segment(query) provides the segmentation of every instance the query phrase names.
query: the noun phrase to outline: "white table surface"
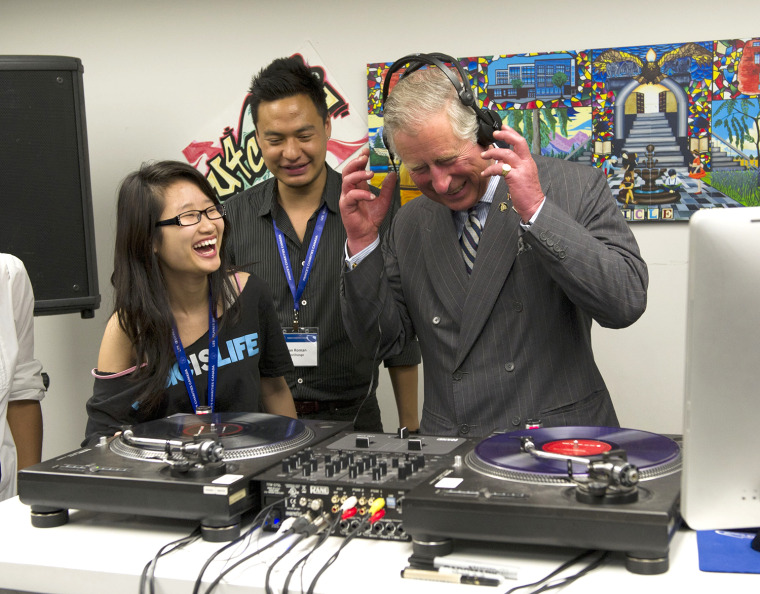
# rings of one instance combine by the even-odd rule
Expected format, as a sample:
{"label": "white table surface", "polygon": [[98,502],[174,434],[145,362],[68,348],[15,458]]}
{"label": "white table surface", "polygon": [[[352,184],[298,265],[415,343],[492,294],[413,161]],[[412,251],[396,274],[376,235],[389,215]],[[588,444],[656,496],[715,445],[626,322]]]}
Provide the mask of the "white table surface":
{"label": "white table surface", "polygon": [[[0,589],[56,594],[137,594],[143,568],[162,546],[192,532],[193,522],[119,514],[110,514],[71,510],[69,523],[61,527],[41,529],[31,526],[29,508],[14,498],[0,503]],[[514,586],[538,580],[578,552],[572,549],[487,543],[459,543],[455,553],[516,565],[519,579],[504,581],[497,587],[450,584],[400,578],[400,571],[407,566],[412,544],[356,538],[346,546],[338,559],[320,578],[315,592],[325,594],[347,593],[440,594],[453,593],[502,594]],[[622,554],[615,554],[600,568],[558,591],[569,593],[613,592],[617,594],[685,593],[689,592],[760,593],[760,575],[699,572],[697,559],[696,532],[681,529],[671,541],[669,572],[655,576],[634,575],[625,569]],[[161,559],[156,568],[156,594],[190,594],[200,569],[211,554],[223,545],[200,540]],[[268,566],[285,549],[280,546],[268,550],[235,569],[214,590],[215,594],[265,593],[264,579]],[[307,562],[303,582],[305,591],[322,564],[338,547],[343,539],[332,536]],[[291,564],[309,550],[311,541],[303,541],[272,571],[272,591],[279,593]],[[228,551],[208,568],[200,592],[228,564],[223,560],[232,556]],[[249,553],[274,538],[274,534],[257,532],[245,552]],[[291,581],[289,593],[301,593],[300,572]],[[241,545],[235,551],[244,554]]]}

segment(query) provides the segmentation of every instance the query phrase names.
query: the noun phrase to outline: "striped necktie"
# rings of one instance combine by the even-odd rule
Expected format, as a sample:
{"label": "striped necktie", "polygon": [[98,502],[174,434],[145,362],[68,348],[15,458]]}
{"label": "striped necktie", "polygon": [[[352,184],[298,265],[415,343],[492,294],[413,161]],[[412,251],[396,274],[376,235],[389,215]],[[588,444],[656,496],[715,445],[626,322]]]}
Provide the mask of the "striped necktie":
{"label": "striped necktie", "polygon": [[476,212],[476,207],[472,207],[468,212],[468,217],[464,225],[460,241],[461,246],[467,272],[470,274],[473,268],[480,236],[482,232],[482,227]]}

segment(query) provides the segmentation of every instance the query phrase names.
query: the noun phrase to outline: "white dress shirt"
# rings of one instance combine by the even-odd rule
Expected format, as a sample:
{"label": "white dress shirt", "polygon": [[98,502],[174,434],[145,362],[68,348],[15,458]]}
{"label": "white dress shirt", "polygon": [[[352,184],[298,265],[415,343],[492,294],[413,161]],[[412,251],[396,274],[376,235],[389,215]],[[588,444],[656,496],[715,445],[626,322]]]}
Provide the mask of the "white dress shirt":
{"label": "white dress shirt", "polygon": [[0,501],[12,497],[16,494],[16,480],[17,464],[16,447],[7,420],[8,402],[18,400],[41,400],[44,396],[44,387],[41,375],[42,367],[40,362],[34,358],[34,342],[33,319],[34,298],[31,284],[23,264],[17,257],[7,254],[0,254]]}

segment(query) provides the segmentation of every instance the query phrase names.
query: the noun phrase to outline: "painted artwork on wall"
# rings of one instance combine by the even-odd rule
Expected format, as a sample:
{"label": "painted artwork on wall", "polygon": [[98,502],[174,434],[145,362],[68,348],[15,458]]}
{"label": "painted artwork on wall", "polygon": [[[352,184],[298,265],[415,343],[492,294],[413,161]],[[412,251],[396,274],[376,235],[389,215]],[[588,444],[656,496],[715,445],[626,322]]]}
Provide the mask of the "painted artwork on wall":
{"label": "painted artwork on wall", "polygon": [[[686,221],[696,210],[760,205],[760,173],[757,166],[760,149],[760,38],[527,54],[458,58],[484,108],[497,111],[505,124],[522,133],[534,153],[601,168],[624,216],[630,221]],[[393,62],[368,64],[368,93],[370,165],[377,174],[371,183],[379,185],[390,164],[382,139],[382,89],[384,77]],[[402,166],[401,171],[402,203],[420,195]]]}

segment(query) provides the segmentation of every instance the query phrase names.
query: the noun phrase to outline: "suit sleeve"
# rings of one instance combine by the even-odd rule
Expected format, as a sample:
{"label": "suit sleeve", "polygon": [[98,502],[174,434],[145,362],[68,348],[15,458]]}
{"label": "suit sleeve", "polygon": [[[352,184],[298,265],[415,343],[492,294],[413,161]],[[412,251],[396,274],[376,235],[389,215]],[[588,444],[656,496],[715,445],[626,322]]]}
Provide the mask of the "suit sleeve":
{"label": "suit sleeve", "polygon": [[[415,333],[401,296],[398,267],[386,236],[380,247],[371,253],[353,270],[344,270],[342,274],[340,295],[342,316],[347,333],[353,345],[366,357],[388,359],[400,354],[408,343],[415,339]],[[399,291],[394,295],[394,285]]]}
{"label": "suit sleeve", "polygon": [[524,236],[524,240],[537,250],[550,275],[574,304],[591,315],[601,326],[612,328],[623,328],[635,322],[645,311],[647,299],[648,271],[632,232],[617,206],[604,177],[598,169],[576,166],[554,176],[546,194],[547,198],[539,215]]}
{"label": "suit sleeve", "polygon": [[[419,365],[421,361],[420,347],[416,337],[411,337],[404,346],[402,351],[397,355],[388,357],[383,361],[386,368],[393,367]],[[380,233],[381,239],[387,235],[393,219],[401,206],[400,184],[397,180],[393,197],[389,211],[380,229]],[[379,194],[379,189],[371,185],[371,190],[375,195]]]}

